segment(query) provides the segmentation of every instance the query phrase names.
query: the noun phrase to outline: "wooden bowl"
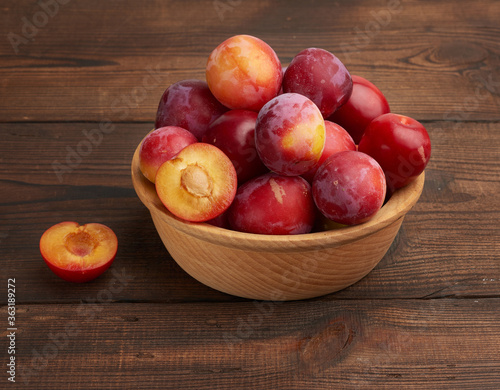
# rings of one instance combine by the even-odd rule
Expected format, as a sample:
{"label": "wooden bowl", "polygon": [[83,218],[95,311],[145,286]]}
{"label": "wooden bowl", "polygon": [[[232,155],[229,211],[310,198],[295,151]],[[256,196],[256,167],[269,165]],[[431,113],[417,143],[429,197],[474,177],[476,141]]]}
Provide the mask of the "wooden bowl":
{"label": "wooden bowl", "polygon": [[139,168],[139,146],[132,160],[132,179],[136,193],[150,212],[155,226],[170,255],[188,274],[207,286],[226,293],[245,298],[277,301],[306,299],[323,295],[346,288],[366,276],[384,256],[396,236],[405,215],[416,203],[422,191],[424,183],[424,172],[409,185],[397,191],[375,216],[366,223],[323,232],[286,236],[243,233],[220,228],[204,223],[193,223],[184,221],[174,216],[163,206],[156,193],[154,185],[143,176]]}

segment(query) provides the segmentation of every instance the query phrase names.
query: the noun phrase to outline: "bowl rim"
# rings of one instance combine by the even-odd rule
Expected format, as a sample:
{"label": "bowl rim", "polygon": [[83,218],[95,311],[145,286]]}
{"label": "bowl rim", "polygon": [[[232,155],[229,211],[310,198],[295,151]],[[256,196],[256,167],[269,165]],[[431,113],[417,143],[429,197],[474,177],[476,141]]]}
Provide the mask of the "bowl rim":
{"label": "bowl rim", "polygon": [[240,232],[222,228],[205,223],[185,221],[175,216],[168,211],[157,196],[154,183],[145,178],[139,167],[139,152],[142,141],[137,147],[132,158],[131,169],[132,182],[135,190],[142,203],[147,207],[152,215],[171,227],[188,235],[210,243],[236,249],[270,252],[274,251],[307,250],[319,250],[341,246],[368,236],[402,219],[406,214],[417,202],[422,192],[425,179],[425,172],[421,173],[418,177],[406,186],[396,191],[382,208],[371,219],[364,223],[332,230],[293,235],[270,235]]}

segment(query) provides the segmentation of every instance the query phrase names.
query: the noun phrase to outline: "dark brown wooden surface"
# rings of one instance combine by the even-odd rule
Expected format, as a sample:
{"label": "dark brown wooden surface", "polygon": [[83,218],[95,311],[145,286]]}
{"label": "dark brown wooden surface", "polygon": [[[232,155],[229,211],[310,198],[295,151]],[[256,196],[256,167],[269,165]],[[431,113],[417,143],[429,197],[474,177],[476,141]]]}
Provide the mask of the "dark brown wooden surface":
{"label": "dark brown wooden surface", "polygon": [[29,361],[20,373],[37,389],[73,389],[77,388],[108,389],[279,389],[394,388],[456,389],[463,388],[498,389],[498,352],[500,348],[500,299],[476,299],[382,300],[360,300],[312,301],[282,303],[264,302],[169,304],[119,304],[23,305],[18,318],[23,325],[19,335],[19,359]]}
{"label": "dark brown wooden surface", "polygon": [[[34,1],[5,2],[0,0],[0,254],[2,282],[0,297],[0,363],[4,368],[7,361],[7,278],[16,278],[17,311],[16,384],[8,383],[5,369],[0,376],[0,388],[44,389],[500,389],[500,201],[500,3],[496,1],[308,1],[67,1],[16,52],[8,39],[9,33],[22,35],[24,20],[33,21],[43,9]],[[148,213],[135,194],[130,180],[130,160],[137,144],[153,126],[157,103],[167,85],[185,78],[203,78],[205,61],[211,50],[226,37],[241,33],[256,35],[268,42],[286,65],[299,50],[316,45],[336,53],[352,73],[370,78],[386,95],[393,111],[412,116],[426,124],[434,147],[423,194],[406,219],[388,254],[366,278],[341,292],[304,302],[272,303],[253,302],[211,290],[185,274],[164,249]],[[65,283],[50,272],[40,257],[38,243],[43,230],[63,220],[106,223],[119,237],[119,253],[110,271],[84,286]],[[72,160],[71,170],[57,176],[53,162],[63,163],[89,132],[106,122],[112,129],[80,160]],[[227,6],[223,14],[217,12],[214,4]],[[399,5],[388,18],[390,4]]]}

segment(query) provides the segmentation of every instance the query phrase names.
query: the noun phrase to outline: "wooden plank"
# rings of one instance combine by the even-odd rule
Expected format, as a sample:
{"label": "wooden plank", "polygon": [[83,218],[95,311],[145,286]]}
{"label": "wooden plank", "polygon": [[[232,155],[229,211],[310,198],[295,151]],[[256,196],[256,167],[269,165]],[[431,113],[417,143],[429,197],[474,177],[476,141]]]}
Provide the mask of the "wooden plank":
{"label": "wooden plank", "polygon": [[[177,1],[163,2],[159,0],[140,3],[131,0],[102,2],[91,0],[82,5],[71,2],[59,6],[57,13],[47,19],[45,26],[31,30],[32,39],[23,38],[23,27],[26,36],[30,36],[30,30],[24,25],[38,19],[44,11],[30,1],[24,0],[4,8],[5,23],[0,24],[0,35],[16,34],[26,41],[14,45],[7,39],[0,40],[0,105],[2,109],[0,121],[141,121],[153,121],[159,99],[164,89],[174,82],[188,78],[204,79],[204,66],[209,53],[223,40],[232,35],[243,33],[259,36],[271,45],[286,65],[301,49],[313,46],[325,48],[337,54],[352,73],[368,77],[386,94],[393,111],[416,117],[421,120],[498,120],[500,109],[500,77],[499,72],[500,34],[497,26],[500,15],[500,4],[494,0],[481,0],[471,9],[468,2],[444,1],[378,1],[334,2],[323,0],[312,3],[294,1],[228,3],[208,0],[193,2]],[[216,4],[226,4],[225,12],[215,8]]]}
{"label": "wooden plank", "polygon": [[[151,124],[116,124],[116,130],[103,136],[102,141],[69,172],[64,173],[62,184],[50,165],[54,161],[64,162],[70,146],[74,151],[85,137],[82,131],[94,128],[92,123],[30,124],[0,124],[2,135],[0,169],[1,192],[0,209],[1,220],[0,233],[3,266],[7,277],[18,277],[20,302],[79,302],[105,288],[113,277],[113,273],[107,273],[93,282],[83,285],[73,285],[60,280],[47,269],[39,254],[38,243],[43,231],[54,224],[66,220],[74,220],[80,223],[99,222],[109,225],[119,236],[119,252],[112,269],[135,277],[128,287],[113,298],[118,301],[176,302],[189,301],[224,301],[237,299],[205,287],[184,273],[169,256],[159,238],[147,210],[138,199],[131,185],[129,166],[134,149],[149,129]],[[427,170],[424,192],[414,209],[408,214],[396,239],[386,256],[368,276],[356,284],[324,299],[410,298],[435,297],[498,297],[500,289],[500,265],[498,261],[500,229],[498,223],[500,212],[498,197],[500,190],[498,155],[500,148],[500,125],[496,123],[464,123],[427,122],[433,145],[431,161]],[[0,296],[0,302],[5,302],[5,296]]]}
{"label": "wooden plank", "polygon": [[[435,299],[425,300],[308,301],[291,303],[259,302],[223,304],[109,304],[105,303],[70,305],[19,305],[17,312],[16,380],[25,388],[50,389],[104,389],[256,389],[407,389],[498,389],[500,385],[500,299]],[[7,312],[4,306],[0,311],[3,319]]]}
{"label": "wooden plank", "polygon": [[[155,0],[144,2],[121,0],[73,2],[65,0],[21,0],[0,5],[0,188],[0,240],[2,277],[16,279],[16,387],[28,389],[301,389],[500,389],[500,226],[500,167],[498,163],[500,146],[500,1],[442,0],[267,1]],[[386,94],[393,111],[423,120],[432,138],[433,152],[422,197],[406,218],[389,252],[365,279],[337,293],[301,302],[259,302],[233,297],[208,288],[187,275],[168,254],[156,232],[148,212],[137,197],[130,181],[130,161],[136,146],[153,125],[158,100],[166,86],[184,78],[204,78],[204,68],[209,52],[226,37],[242,33],[258,36],[273,46],[285,65],[304,47],[321,47],[336,53],[353,73],[369,78]],[[46,228],[64,220],[107,223],[117,234],[120,245],[115,263],[104,275],[87,284],[70,284],[59,279],[48,270],[38,250],[39,238]],[[0,294],[0,318],[7,318],[7,294]],[[3,327],[0,337],[5,341],[11,331]]]}

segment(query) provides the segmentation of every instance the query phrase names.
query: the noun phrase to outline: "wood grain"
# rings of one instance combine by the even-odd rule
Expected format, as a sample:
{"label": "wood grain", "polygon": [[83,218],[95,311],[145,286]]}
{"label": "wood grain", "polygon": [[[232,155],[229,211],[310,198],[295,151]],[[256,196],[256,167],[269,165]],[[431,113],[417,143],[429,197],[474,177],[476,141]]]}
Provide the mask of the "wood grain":
{"label": "wood grain", "polygon": [[[140,3],[132,0],[103,2],[92,0],[82,5],[72,2],[60,7],[56,15],[27,42],[16,46],[17,54],[8,39],[0,39],[0,81],[1,121],[153,121],[160,96],[171,83],[188,78],[204,79],[204,67],[209,54],[218,44],[231,35],[245,33],[259,36],[273,47],[284,64],[289,63],[295,54],[308,47],[320,47],[336,53],[352,73],[367,77],[385,93],[393,111],[412,116],[420,120],[500,120],[500,45],[498,23],[500,4],[494,0],[478,0],[473,8],[465,1],[376,1],[336,2],[318,0],[311,4],[294,1],[276,1],[242,2],[219,13],[211,0],[193,2],[156,0]],[[30,0],[22,0],[11,6],[4,7],[5,23],[0,24],[0,35],[6,38],[10,32],[22,36],[24,16],[29,22],[40,9]]]}
{"label": "wood grain", "polygon": [[500,385],[500,303],[500,299],[470,300],[439,299],[422,301],[410,300],[383,300],[319,302],[253,302],[233,304],[108,304],[105,299],[94,304],[84,303],[77,305],[19,305],[19,382],[26,388],[47,389],[201,389],[288,389],[407,389],[497,389]]}
{"label": "wood grain", "polygon": [[[50,166],[54,160],[64,162],[68,146],[75,148],[84,137],[82,132],[93,128],[94,124],[77,123],[53,124],[0,124],[3,141],[0,145],[2,158],[0,162],[1,198],[0,206],[3,259],[5,266],[13,275],[21,275],[19,289],[23,302],[77,302],[107,285],[111,276],[106,275],[87,285],[69,286],[49,272],[39,255],[38,242],[43,230],[63,220],[74,220],[81,223],[94,221],[106,224],[114,229],[119,239],[118,257],[113,266],[119,271],[123,269],[137,278],[129,287],[114,298],[118,301],[168,302],[230,300],[234,298],[205,287],[184,273],[168,255],[155,229],[148,211],[136,196],[130,177],[130,162],[135,149],[151,124],[118,124],[115,132],[106,135],[100,144],[71,171],[64,175],[62,184]],[[453,297],[498,297],[500,293],[500,265],[498,261],[500,229],[498,223],[500,212],[498,197],[500,190],[500,167],[497,162],[500,148],[500,127],[498,123],[462,123],[426,122],[433,144],[433,151],[422,196],[407,216],[395,241],[384,258],[368,276],[353,286],[328,297],[334,299]],[[0,295],[0,302],[5,302],[5,297]]]}
{"label": "wood grain", "polygon": [[[493,0],[442,0],[264,1],[160,0],[58,1],[58,7],[44,24],[14,48],[11,34],[23,35],[24,22],[43,17],[41,1],[25,0],[0,2],[0,266],[2,279],[16,277],[16,350],[18,383],[12,388],[33,389],[389,389],[500,389],[500,227],[500,164],[500,2]],[[407,216],[388,253],[364,279],[342,291],[319,298],[287,303],[252,301],[214,291],[186,274],[169,256],[146,209],[135,194],[130,177],[130,162],[137,144],[153,126],[158,100],[166,87],[184,78],[203,79],[206,59],[213,48],[229,36],[244,33],[259,36],[271,45],[285,65],[303,48],[317,46],[335,52],[352,73],[371,79],[387,96],[393,112],[409,115],[425,123],[434,145],[421,199]],[[113,228],[119,239],[118,255],[110,270],[91,283],[75,285],[60,280],[47,269],[37,247],[44,229],[64,220],[104,223]],[[6,364],[6,328],[1,329],[0,364]],[[0,294],[0,318],[7,318],[7,293]]]}

